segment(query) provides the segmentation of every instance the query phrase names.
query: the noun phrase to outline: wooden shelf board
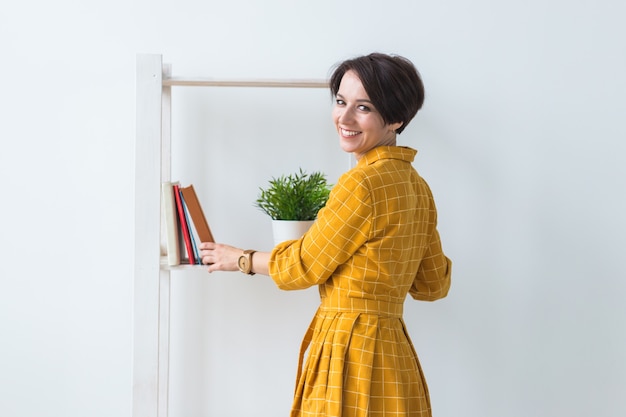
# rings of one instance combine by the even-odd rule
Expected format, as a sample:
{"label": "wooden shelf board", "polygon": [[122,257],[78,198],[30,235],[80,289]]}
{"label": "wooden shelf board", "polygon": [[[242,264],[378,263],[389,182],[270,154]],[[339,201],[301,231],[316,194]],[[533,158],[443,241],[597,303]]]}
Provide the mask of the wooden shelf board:
{"label": "wooden shelf board", "polygon": [[169,265],[166,257],[162,256],[160,260],[160,268],[164,270],[206,270],[207,266],[208,265],[189,264]]}
{"label": "wooden shelf board", "polygon": [[234,79],[230,80],[224,79],[196,78],[186,78],[172,77],[162,79],[163,86],[197,86],[230,87],[266,87],[299,88],[329,88],[328,80],[314,79],[278,79],[274,80],[270,79],[259,79],[255,80],[249,79]]}

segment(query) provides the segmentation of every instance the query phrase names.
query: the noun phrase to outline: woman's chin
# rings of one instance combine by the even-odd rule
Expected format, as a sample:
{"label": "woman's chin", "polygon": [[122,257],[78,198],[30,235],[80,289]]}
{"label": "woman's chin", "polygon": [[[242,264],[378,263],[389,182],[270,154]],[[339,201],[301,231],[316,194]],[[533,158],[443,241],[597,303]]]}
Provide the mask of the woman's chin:
{"label": "woman's chin", "polygon": [[352,153],[356,151],[357,147],[355,143],[348,140],[342,139],[340,141],[340,146],[343,151],[348,153]]}

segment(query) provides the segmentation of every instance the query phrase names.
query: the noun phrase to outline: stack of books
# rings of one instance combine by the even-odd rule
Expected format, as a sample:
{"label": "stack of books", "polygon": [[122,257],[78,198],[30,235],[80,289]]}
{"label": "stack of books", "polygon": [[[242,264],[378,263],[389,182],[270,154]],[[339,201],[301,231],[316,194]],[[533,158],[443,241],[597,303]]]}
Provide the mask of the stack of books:
{"label": "stack of books", "polygon": [[185,264],[202,264],[199,252],[199,243],[204,242],[214,242],[214,239],[195,191],[192,184],[186,187],[180,186],[179,182],[163,182],[162,187],[162,200],[164,227],[165,248],[167,264],[171,266]]}

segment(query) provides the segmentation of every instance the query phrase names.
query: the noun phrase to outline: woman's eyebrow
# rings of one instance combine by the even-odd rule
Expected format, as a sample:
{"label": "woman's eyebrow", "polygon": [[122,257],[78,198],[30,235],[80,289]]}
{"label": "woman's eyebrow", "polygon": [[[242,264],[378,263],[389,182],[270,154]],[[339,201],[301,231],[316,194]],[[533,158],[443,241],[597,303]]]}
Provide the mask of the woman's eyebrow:
{"label": "woman's eyebrow", "polygon": [[[367,103],[371,105],[373,105],[373,101],[372,103],[369,99],[356,99],[355,101],[358,103]],[[344,96],[339,93],[337,93],[336,96],[338,98],[344,99]]]}

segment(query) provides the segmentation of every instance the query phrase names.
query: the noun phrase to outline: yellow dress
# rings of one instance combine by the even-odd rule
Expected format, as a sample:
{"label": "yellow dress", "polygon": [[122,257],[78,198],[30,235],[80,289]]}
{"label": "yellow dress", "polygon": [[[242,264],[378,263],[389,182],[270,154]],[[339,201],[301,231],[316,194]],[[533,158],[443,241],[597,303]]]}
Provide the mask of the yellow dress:
{"label": "yellow dress", "polygon": [[301,239],[284,242],[273,248],[269,264],[270,275],[281,290],[298,290],[318,284],[321,302],[302,344],[294,401],[291,417],[355,417],[432,416],[427,386],[415,351],[402,318],[403,305],[407,294],[418,300],[435,300],[446,296],[450,286],[451,262],[443,253],[436,225],[437,217],[434,201],[429,187],[411,165],[417,151],[404,147],[387,146],[375,148],[361,157],[355,167],[341,176],[313,226]]}

